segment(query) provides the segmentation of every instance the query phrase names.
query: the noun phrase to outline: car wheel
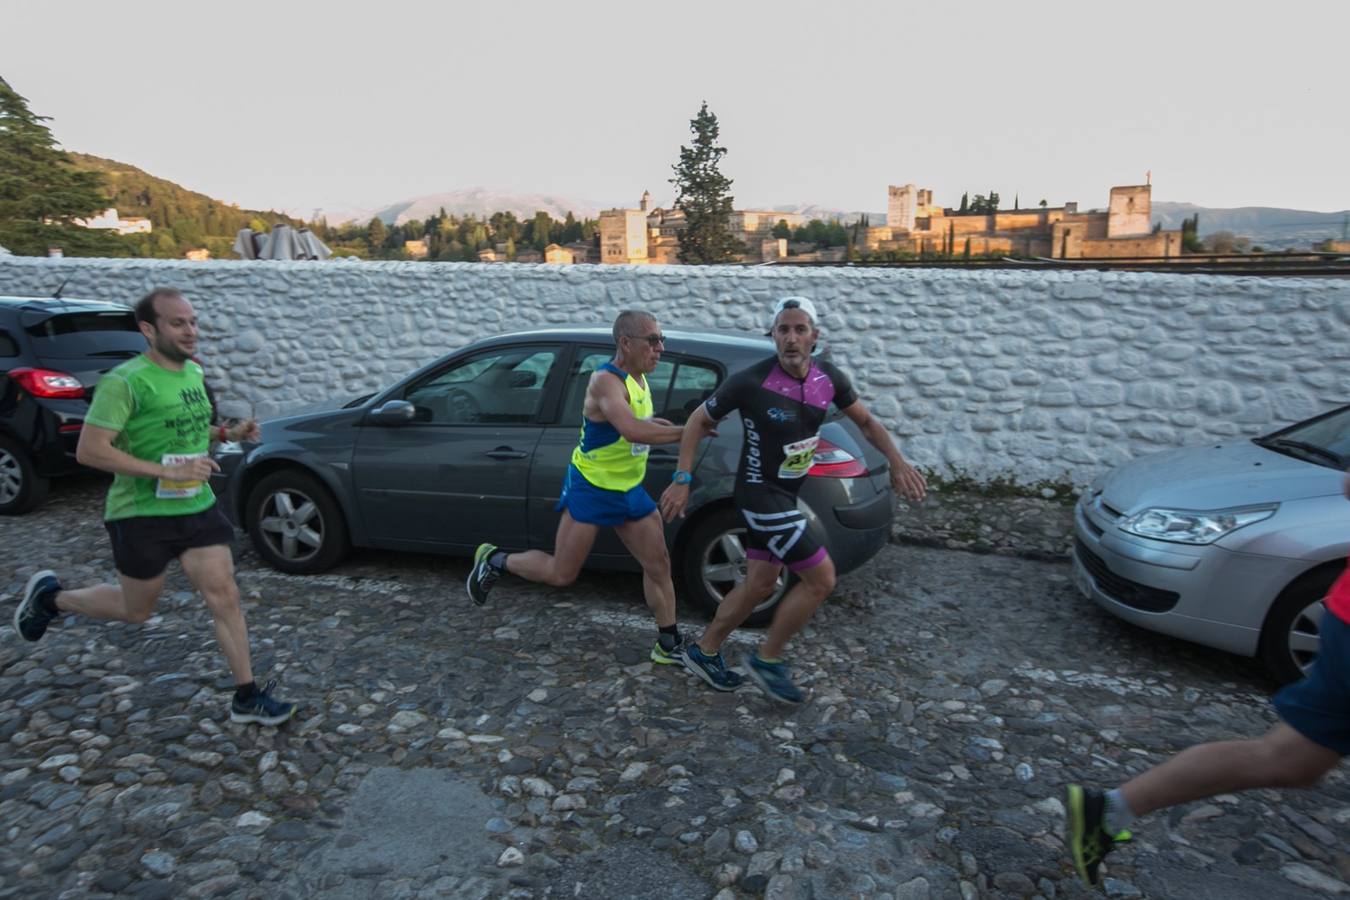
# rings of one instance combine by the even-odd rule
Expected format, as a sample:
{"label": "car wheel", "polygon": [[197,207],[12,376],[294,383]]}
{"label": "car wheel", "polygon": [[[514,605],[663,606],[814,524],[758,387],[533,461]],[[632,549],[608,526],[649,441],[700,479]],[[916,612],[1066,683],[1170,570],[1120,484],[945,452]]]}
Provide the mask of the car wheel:
{"label": "car wheel", "polygon": [[0,515],[18,515],[26,512],[41,504],[48,494],[49,479],[38,475],[30,456],[16,441],[6,437],[0,437]]}
{"label": "car wheel", "polygon": [[[688,596],[710,616],[714,615],[728,592],[746,579],[746,557],[743,541],[746,528],[743,519],[736,510],[727,508],[715,511],[697,525],[684,546],[681,568],[683,585]],[[767,625],[791,582],[788,573],[784,570],[780,575],[774,591],[769,598],[757,606],[743,624],[752,628]]]}
{"label": "car wheel", "polygon": [[1310,573],[1297,580],[1284,591],[1272,606],[1263,628],[1259,651],[1262,662],[1273,677],[1281,683],[1288,683],[1302,678],[1316,659],[1320,648],[1321,621],[1327,612],[1323,601],[1332,585],[1342,572],[1339,568],[1329,568]]}
{"label": "car wheel", "polygon": [[308,574],[326,571],[343,559],[350,548],[349,538],[341,510],[330,492],[317,478],[301,470],[287,469],[272,473],[262,478],[250,493],[245,509],[245,522],[252,541],[259,554],[274,568],[289,573]]}

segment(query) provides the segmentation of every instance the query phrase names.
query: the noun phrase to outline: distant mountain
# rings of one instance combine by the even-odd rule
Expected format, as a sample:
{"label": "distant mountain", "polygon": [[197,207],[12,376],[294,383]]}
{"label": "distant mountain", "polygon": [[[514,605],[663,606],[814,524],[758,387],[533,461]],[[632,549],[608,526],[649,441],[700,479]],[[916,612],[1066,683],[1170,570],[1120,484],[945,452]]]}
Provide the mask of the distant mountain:
{"label": "distant mountain", "polygon": [[827,222],[838,218],[842,224],[851,224],[857,221],[864,215],[868,217],[869,224],[875,226],[885,225],[886,213],[880,212],[846,211],[841,209],[812,204],[787,204],[768,207],[772,211],[785,212],[799,214],[805,216],[807,220],[818,219]]}
{"label": "distant mountain", "polygon": [[1304,248],[1328,238],[1340,238],[1350,211],[1324,212],[1265,207],[1208,208],[1182,202],[1153,201],[1152,206],[1153,220],[1167,230],[1180,228],[1182,219],[1199,214],[1199,233],[1201,237],[1222,231],[1249,238],[1257,245],[1270,249]]}
{"label": "distant mountain", "polygon": [[475,187],[413,198],[376,209],[331,208],[292,210],[292,214],[311,220],[323,217],[331,226],[353,221],[363,224],[376,217],[391,225],[399,225],[411,220],[422,220],[439,213],[442,208],[449,214],[459,216],[472,215],[485,217],[497,212],[511,211],[520,219],[531,218],[540,210],[561,222],[570,211],[577,220],[599,217],[600,205],[590,201],[583,201],[551,195],[502,192],[480,187]]}

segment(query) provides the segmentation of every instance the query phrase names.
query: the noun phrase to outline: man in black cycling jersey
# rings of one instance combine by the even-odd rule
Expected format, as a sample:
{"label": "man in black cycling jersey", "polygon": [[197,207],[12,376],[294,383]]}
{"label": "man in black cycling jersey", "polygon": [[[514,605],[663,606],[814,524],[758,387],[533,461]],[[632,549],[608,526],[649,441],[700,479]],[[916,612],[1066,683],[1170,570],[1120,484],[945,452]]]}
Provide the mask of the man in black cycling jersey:
{"label": "man in black cycling jersey", "polygon": [[684,513],[689,498],[690,472],[699,440],[711,433],[717,421],[737,410],[742,415],[744,438],[733,498],[746,520],[747,571],[745,580],[728,593],[698,644],[688,645],[683,664],[717,690],[734,690],[742,677],[728,668],[719,649],[727,637],[771,593],[784,564],[801,579],[782,600],[760,648],[747,659],[747,673],[770,698],[783,703],[801,703],[805,694],[792,680],[781,656],[787,641],[804,626],[835,586],[835,569],[827,551],[812,536],[796,503],[799,489],[812,464],[819,431],[831,403],[858,426],[867,440],[888,458],[893,488],[911,502],[923,499],[927,487],[921,474],[904,460],[885,428],[868,412],[845,375],[831,363],[811,358],[819,335],[815,305],[805,297],[785,297],[776,303],[771,331],[777,354],[728,378],[689,419],[681,439],[678,468],[659,503],[666,521]]}

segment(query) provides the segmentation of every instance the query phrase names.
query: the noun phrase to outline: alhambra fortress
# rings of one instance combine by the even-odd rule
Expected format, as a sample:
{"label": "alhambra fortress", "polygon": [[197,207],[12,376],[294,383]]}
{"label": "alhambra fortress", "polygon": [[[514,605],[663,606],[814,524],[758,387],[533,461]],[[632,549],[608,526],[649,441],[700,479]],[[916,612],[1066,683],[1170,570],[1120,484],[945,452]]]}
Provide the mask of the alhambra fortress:
{"label": "alhambra fortress", "polygon": [[[1181,256],[1182,233],[1152,228],[1150,184],[1111,187],[1107,210],[1079,212],[1077,202],[1062,206],[969,213],[934,205],[932,191],[910,184],[888,187],[886,224],[858,227],[856,250],[870,252],[893,251],[917,256],[1008,255],[1069,259],[1094,258],[1171,258]],[[681,210],[651,207],[649,194],[645,192],[637,208],[607,209],[600,214],[600,264],[678,264],[679,235],[686,224]],[[740,261],[766,263],[788,258],[790,249],[794,261],[842,261],[847,248],[790,247],[787,239],[774,237],[772,231],[780,221],[795,229],[806,223],[804,215],[766,210],[737,210],[730,217],[731,232],[746,248]],[[584,247],[554,247],[545,252],[545,262],[588,262]]]}

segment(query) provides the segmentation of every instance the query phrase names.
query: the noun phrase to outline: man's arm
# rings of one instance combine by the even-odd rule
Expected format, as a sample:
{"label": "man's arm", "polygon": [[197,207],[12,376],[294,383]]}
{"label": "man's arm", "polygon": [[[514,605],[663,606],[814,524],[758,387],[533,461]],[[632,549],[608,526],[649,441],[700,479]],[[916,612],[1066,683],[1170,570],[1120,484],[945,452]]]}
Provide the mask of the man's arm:
{"label": "man's arm", "polygon": [[926,495],[926,483],[922,475],[904,459],[891,437],[882,424],[871,414],[860,399],[841,410],[843,414],[857,425],[865,438],[872,446],[885,455],[890,465],[892,486],[901,496],[912,502],[921,501]]}
{"label": "man's arm", "polygon": [[86,423],[81,432],[77,447],[76,458],[81,464],[114,474],[153,479],[162,478],[177,481],[199,481],[208,479],[212,471],[219,471],[219,466],[209,457],[196,458],[175,466],[168,466],[155,462],[140,459],[114,447],[113,443],[119,432]]}
{"label": "man's arm", "polygon": [[623,383],[607,374],[602,374],[592,381],[589,387],[603,416],[619,433],[622,437],[632,443],[655,445],[675,443],[681,439],[682,430],[679,426],[658,424],[654,422],[639,420],[634,414],[627,399]]}
{"label": "man's arm", "polygon": [[[681,438],[677,466],[677,471],[691,472],[699,442],[705,437],[715,432],[715,423],[701,403],[687,421]],[[690,485],[673,483],[665,489],[660,499],[660,507],[665,521],[671,521],[677,516],[683,515],[688,502],[690,490]]]}

